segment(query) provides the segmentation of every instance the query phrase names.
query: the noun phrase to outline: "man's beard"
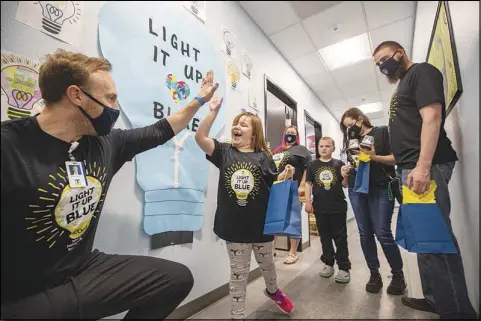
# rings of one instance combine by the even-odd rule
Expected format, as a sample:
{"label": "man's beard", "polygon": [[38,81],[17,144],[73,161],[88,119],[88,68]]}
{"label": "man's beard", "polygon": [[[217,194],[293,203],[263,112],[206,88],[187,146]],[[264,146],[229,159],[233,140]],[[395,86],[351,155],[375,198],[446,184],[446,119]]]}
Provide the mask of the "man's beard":
{"label": "man's beard", "polygon": [[406,68],[403,63],[400,63],[398,66],[397,70],[391,75],[389,75],[387,76],[389,84],[396,84],[405,74],[407,69]]}

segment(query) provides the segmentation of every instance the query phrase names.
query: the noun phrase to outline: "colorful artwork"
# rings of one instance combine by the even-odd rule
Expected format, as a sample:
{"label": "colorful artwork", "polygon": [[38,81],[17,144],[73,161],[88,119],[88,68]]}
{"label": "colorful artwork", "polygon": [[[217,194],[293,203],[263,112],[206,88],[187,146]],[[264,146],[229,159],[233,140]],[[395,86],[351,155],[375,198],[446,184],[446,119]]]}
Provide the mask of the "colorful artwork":
{"label": "colorful artwork", "polygon": [[41,94],[38,85],[39,70],[40,64],[28,58],[7,52],[1,52],[1,79],[2,99],[1,103],[2,115],[2,120],[13,119],[31,116],[39,112],[43,109],[43,104],[41,101]]}
{"label": "colorful artwork", "polygon": [[170,89],[170,93],[175,103],[179,103],[180,101],[185,100],[190,96],[190,89],[188,85],[183,81],[177,81],[177,79],[174,75],[170,74],[168,74],[166,82],[167,88],[168,88]]}
{"label": "colorful artwork", "polygon": [[18,1],[18,5],[16,17],[17,20],[58,39],[70,44],[79,46],[81,39],[83,19],[82,15],[83,9],[83,2],[79,1]]}
{"label": "colorful artwork", "polygon": [[[190,14],[179,4],[169,1],[134,1],[105,2],[99,14],[99,39],[102,55],[113,64],[112,76],[118,91],[120,108],[133,128],[148,126],[178,111],[189,103],[200,91],[202,80],[209,70],[214,70],[214,81],[220,84],[216,94],[225,99],[226,78],[225,66],[219,56],[218,46],[213,44],[206,30],[198,19],[191,19]],[[139,186],[144,193],[143,222],[143,230],[149,235],[167,232],[190,231],[197,231],[203,228],[204,200],[208,180],[209,164],[195,140],[195,134],[201,122],[209,112],[209,106],[202,106],[183,130],[165,144],[137,155],[135,159],[136,165],[136,179]],[[221,108],[210,132],[213,137],[219,134],[225,124],[227,108]]]}
{"label": "colorful artwork", "polygon": [[445,96],[446,114],[449,114],[461,95],[462,91],[462,85],[457,56],[448,3],[447,1],[440,1],[438,7],[435,19],[429,47],[426,61],[440,70],[443,76]]}
{"label": "colorful artwork", "polygon": [[227,64],[227,70],[229,82],[232,89],[238,89],[238,85],[240,78],[240,72],[235,62],[236,61],[228,61]]}

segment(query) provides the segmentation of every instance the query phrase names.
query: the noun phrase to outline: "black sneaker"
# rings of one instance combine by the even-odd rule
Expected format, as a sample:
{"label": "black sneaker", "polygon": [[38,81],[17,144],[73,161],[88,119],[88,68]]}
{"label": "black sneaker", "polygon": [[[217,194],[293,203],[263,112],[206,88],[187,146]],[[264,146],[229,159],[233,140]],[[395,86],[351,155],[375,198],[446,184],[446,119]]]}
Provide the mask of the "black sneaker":
{"label": "black sneaker", "polygon": [[432,313],[436,313],[436,309],[431,304],[430,305],[426,299],[419,299],[415,298],[403,297],[402,300],[402,304],[413,309]]}
{"label": "black sneaker", "polygon": [[383,286],[383,284],[382,279],[380,274],[372,273],[371,274],[369,281],[366,285],[366,291],[372,293],[378,293],[381,289]]}
{"label": "black sneaker", "polygon": [[407,285],[402,274],[398,275],[393,275],[392,278],[391,282],[387,289],[387,293],[393,295],[400,295],[404,294]]}

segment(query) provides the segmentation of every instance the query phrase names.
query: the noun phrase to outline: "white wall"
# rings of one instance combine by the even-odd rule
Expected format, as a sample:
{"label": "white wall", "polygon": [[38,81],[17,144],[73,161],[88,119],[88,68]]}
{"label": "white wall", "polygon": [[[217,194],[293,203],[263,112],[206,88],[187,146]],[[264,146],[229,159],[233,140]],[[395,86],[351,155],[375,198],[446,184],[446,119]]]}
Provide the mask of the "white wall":
{"label": "white wall", "polygon": [[[95,246],[101,250],[110,253],[149,255],[179,262],[187,265],[193,272],[195,283],[193,290],[184,303],[192,300],[226,283],[229,278],[229,267],[227,254],[223,244],[217,241],[212,231],[217,189],[218,171],[211,166],[209,174],[209,183],[205,205],[205,219],[203,231],[194,232],[194,244],[182,246],[173,246],[153,251],[149,250],[150,240],[141,227],[143,206],[142,201],[143,197],[135,179],[135,163],[131,162],[124,165],[112,182],[100,222],[95,242]],[[234,2],[208,1],[207,6],[207,21],[205,26],[214,43],[221,43],[221,25],[229,26],[236,35],[239,43],[249,51],[255,64],[254,75],[251,81],[260,109],[260,115],[264,115],[264,89],[263,72],[298,102],[298,119],[300,134],[304,142],[304,109],[323,125],[324,134],[334,137],[339,147],[342,140],[337,121],[331,115],[314,94],[294,71],[242,9]],[[1,49],[18,53],[37,59],[60,48],[82,52],[94,56],[99,56],[98,33],[98,13],[103,3],[102,1],[84,2],[84,28],[80,47],[76,48],[50,37],[15,20],[17,1],[1,1]],[[228,125],[235,113],[247,104],[245,93],[228,91],[230,106],[223,106],[229,108]],[[122,115],[116,127],[125,128],[125,119]],[[246,78],[242,78],[241,83],[246,82]]]}
{"label": "white wall", "polygon": [[[467,283],[472,304],[479,311],[479,184],[479,52],[479,1],[449,1],[455,41],[459,63],[463,88],[464,90],[460,99],[447,118],[445,127],[449,137],[452,141],[459,158],[450,184],[451,202],[452,206],[451,217],[453,227],[461,248]],[[413,61],[418,62],[425,61],[438,2],[434,1],[418,1],[413,48]],[[410,256],[410,263],[411,267],[416,256]]]}

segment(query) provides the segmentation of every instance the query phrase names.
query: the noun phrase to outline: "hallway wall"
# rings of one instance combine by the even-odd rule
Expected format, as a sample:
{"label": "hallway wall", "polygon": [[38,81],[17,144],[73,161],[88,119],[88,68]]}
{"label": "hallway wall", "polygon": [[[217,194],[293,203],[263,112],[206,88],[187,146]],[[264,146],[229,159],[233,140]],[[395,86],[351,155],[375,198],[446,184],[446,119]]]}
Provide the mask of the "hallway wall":
{"label": "hallway wall", "polygon": [[[451,214],[452,224],[462,251],[466,279],[471,301],[479,313],[479,178],[479,57],[479,1],[449,1],[449,5],[453,27],[462,82],[463,92],[458,102],[447,118],[445,127],[459,158],[450,184],[451,202],[452,207]],[[418,1],[413,46],[413,61],[418,62],[425,61],[438,3],[437,1]],[[410,255],[410,266],[416,258]]]}
{"label": "hallway wall", "polygon": [[[229,264],[224,242],[218,242],[212,231],[217,192],[218,170],[211,165],[209,171],[209,182],[204,207],[204,228],[194,233],[194,243],[183,246],[172,246],[150,251],[150,238],[142,229],[143,194],[137,185],[135,177],[135,162],[129,162],[124,165],[112,182],[99,224],[94,246],[108,253],[148,255],[175,261],[185,264],[192,270],[195,281],[194,288],[183,304],[193,300],[211,291],[228,282],[229,276]],[[332,136],[339,147],[342,141],[338,123],[323,105],[317,97],[295,72],[288,63],[236,2],[232,1],[208,1],[205,27],[214,44],[218,44],[220,59],[228,59],[220,52],[222,36],[222,25],[230,28],[237,38],[237,42],[251,54],[255,68],[251,83],[255,93],[262,118],[264,114],[264,73],[297,101],[299,130],[304,142],[304,110],[308,111],[312,116],[322,124],[325,135]],[[39,60],[43,58],[45,54],[53,52],[58,48],[81,52],[94,56],[100,56],[98,40],[98,14],[104,2],[100,1],[84,2],[84,27],[80,47],[74,47],[58,40],[15,20],[17,1],[1,1],[1,49],[14,52]],[[247,105],[247,91],[228,91],[228,101],[233,103],[222,108],[229,108],[227,123],[229,127],[234,115]],[[127,128],[123,114],[115,126],[119,128]],[[251,268],[257,268],[254,259]],[[243,77],[241,82],[247,83],[247,79]],[[186,17],[191,14],[185,11]]]}

